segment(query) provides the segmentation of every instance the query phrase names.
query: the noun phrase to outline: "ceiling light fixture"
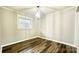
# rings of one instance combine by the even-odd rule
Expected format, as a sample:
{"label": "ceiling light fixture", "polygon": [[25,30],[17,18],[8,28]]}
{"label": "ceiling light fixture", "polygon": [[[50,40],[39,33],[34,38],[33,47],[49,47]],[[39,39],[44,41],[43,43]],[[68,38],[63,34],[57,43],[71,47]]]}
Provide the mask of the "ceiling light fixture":
{"label": "ceiling light fixture", "polygon": [[35,15],[37,18],[40,18],[40,8],[39,7],[41,6],[37,6],[37,11]]}

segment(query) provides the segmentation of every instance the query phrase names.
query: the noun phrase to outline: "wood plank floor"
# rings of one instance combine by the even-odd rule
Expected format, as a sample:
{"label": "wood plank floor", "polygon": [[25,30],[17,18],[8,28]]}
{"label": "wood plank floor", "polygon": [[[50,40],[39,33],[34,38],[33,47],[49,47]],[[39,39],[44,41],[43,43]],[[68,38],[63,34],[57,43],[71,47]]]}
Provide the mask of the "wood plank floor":
{"label": "wood plank floor", "polygon": [[[77,48],[67,45],[55,42],[49,40],[43,39],[42,38],[36,38],[29,41],[27,42],[27,41],[25,43],[24,42],[17,45],[16,45],[16,48],[14,44],[10,50],[5,50],[6,47],[3,47],[3,53],[9,53],[10,52],[10,53],[15,53],[17,51],[18,53],[76,53],[77,52]],[[20,48],[19,46],[21,46]],[[22,44],[20,45],[20,44]],[[21,45],[22,45],[22,46]],[[24,46],[24,47],[23,46]]]}

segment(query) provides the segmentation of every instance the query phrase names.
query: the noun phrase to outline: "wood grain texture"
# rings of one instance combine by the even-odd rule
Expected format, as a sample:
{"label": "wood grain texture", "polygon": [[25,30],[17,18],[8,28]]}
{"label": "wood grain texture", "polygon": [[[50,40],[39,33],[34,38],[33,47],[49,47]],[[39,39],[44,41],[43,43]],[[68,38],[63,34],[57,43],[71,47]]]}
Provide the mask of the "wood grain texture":
{"label": "wood grain texture", "polygon": [[5,53],[18,53],[26,49],[27,49],[27,51],[31,49],[31,52],[28,53],[76,53],[77,52],[77,48],[67,45],[56,42],[44,39],[40,38],[35,38],[33,39],[32,39],[21,42],[11,45],[4,47],[3,46],[2,52]]}

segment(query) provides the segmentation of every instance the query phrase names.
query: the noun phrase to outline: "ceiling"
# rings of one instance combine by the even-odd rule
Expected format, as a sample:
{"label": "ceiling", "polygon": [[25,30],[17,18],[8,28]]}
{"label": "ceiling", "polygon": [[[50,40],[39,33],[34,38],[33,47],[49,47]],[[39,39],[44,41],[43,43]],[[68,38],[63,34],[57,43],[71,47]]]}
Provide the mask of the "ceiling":
{"label": "ceiling", "polygon": [[[8,8],[14,9],[18,11],[22,12],[28,16],[34,17],[34,16],[37,11],[37,6],[8,6]],[[61,10],[66,8],[73,7],[71,6],[40,6],[40,9],[41,17],[45,16],[46,14],[53,13],[53,12]]]}

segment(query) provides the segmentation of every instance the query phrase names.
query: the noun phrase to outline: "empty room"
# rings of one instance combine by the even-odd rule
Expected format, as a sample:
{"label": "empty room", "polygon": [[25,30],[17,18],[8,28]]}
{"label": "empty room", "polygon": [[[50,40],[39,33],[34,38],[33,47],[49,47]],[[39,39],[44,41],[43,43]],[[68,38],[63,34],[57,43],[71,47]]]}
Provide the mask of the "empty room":
{"label": "empty room", "polygon": [[1,44],[0,51],[2,53],[78,53],[79,51],[79,7],[77,6],[1,6],[0,9],[0,46]]}

